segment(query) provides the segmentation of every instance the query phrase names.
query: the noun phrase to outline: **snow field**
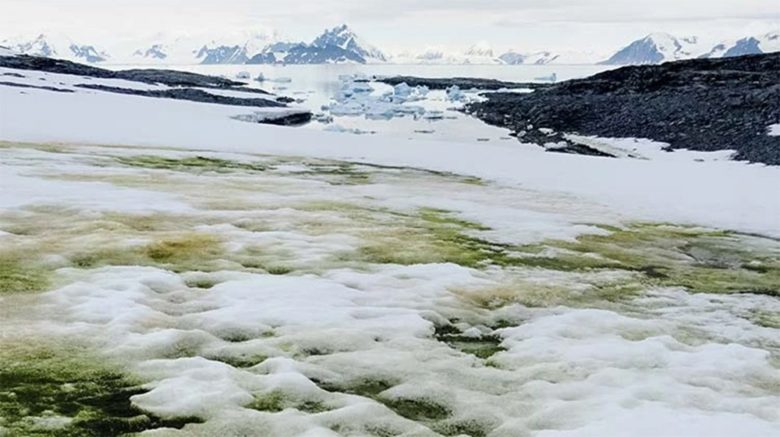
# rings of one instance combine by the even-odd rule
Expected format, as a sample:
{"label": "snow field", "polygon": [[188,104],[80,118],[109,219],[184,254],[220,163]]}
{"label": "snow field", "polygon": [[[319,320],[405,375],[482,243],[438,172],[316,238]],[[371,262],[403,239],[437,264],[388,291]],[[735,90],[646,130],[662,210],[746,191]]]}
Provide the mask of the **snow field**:
{"label": "snow field", "polygon": [[[161,418],[199,417],[179,430],[170,427],[146,430],[148,435],[441,435],[540,436],[639,435],[772,435],[780,425],[777,327],[780,306],[774,297],[757,294],[694,293],[638,279],[643,273],[618,269],[569,269],[561,263],[542,267],[517,262],[490,245],[521,244],[519,256],[548,257],[577,266],[573,245],[622,235],[603,225],[624,226],[633,218],[604,205],[565,193],[549,193],[452,174],[303,158],[149,148],[4,144],[0,149],[3,183],[0,189],[1,266],[23,253],[24,266],[48,278],[42,293],[2,294],[2,328],[9,338],[67,338],[82,342],[105,360],[125,362],[128,374],[143,381],[144,392],[132,396],[132,404]],[[662,237],[642,251],[685,268],[692,260],[678,255],[674,240],[682,235],[706,249],[713,240],[748,248],[759,267],[771,268],[780,251],[775,240],[725,235],[697,228],[671,232],[667,227],[639,228],[639,238]],[[714,251],[697,254],[723,263],[744,262],[742,252]],[[71,426],[66,418],[44,415],[33,419],[55,426]],[[628,284],[641,288],[624,294],[612,290]]]}

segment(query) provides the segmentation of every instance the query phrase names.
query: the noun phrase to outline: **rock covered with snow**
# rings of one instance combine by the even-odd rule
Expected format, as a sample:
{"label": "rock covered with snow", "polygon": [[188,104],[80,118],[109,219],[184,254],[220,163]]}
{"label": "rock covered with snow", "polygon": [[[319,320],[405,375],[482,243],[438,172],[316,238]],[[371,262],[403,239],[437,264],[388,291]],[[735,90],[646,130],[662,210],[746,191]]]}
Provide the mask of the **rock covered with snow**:
{"label": "rock covered with snow", "polygon": [[54,34],[50,35],[46,34],[39,34],[35,38],[27,39],[22,37],[4,40],[0,44],[18,53],[32,56],[45,57],[55,57],[82,62],[93,63],[105,62],[111,57],[106,50],[94,45],[76,41],[64,35]]}
{"label": "rock covered with snow", "polygon": [[607,65],[631,65],[654,64],[671,61],[696,58],[717,58],[769,53],[780,51],[780,32],[776,31],[760,35],[748,36],[721,42],[714,45],[694,36],[684,37],[679,37],[664,33],[653,33],[633,42],[621,49],[609,58],[601,63]]}
{"label": "rock covered with snow", "polygon": [[678,38],[666,33],[653,33],[639,40],[633,42],[619,51],[601,64],[608,65],[651,64],[656,64],[667,61],[684,59],[695,57],[699,49],[697,49],[698,40],[696,37]]}

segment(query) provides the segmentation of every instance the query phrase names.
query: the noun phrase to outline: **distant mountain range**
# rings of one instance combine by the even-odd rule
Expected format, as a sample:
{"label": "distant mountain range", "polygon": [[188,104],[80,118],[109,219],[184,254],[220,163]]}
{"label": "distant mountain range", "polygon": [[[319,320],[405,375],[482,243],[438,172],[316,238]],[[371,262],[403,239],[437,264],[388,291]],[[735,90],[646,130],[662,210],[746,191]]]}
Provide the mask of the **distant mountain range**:
{"label": "distant mountain range", "polygon": [[67,38],[59,37],[57,43],[53,43],[46,35],[42,34],[31,40],[21,41],[13,41],[7,40],[0,42],[0,44],[17,52],[36,56],[60,58],[64,58],[76,60],[83,62],[94,63],[107,61],[110,57],[105,51],[100,49],[93,45],[81,44]]}
{"label": "distant mountain range", "polygon": [[696,37],[678,37],[663,33],[654,33],[630,43],[609,57],[593,53],[570,51],[565,52],[553,51],[496,51],[487,42],[480,42],[460,52],[454,52],[438,48],[425,48],[418,52],[400,53],[392,56],[364,41],[348,25],[341,25],[325,31],[309,43],[283,40],[274,34],[244,34],[220,37],[206,42],[194,37],[169,38],[160,35],[143,43],[134,42],[130,47],[108,51],[100,45],[76,41],[61,35],[40,35],[31,39],[16,39],[0,41],[1,45],[18,52],[38,56],[63,58],[81,62],[95,63],[106,62],[125,64],[312,64],[347,63],[369,64],[374,63],[417,64],[506,64],[510,65],[533,64],[599,64],[611,65],[652,64],[681,59],[726,57],[780,51],[780,32],[776,32],[726,41],[714,45],[706,43]]}
{"label": "distant mountain range", "polygon": [[701,58],[716,58],[775,52],[780,50],[780,32],[772,32],[764,35],[747,37],[741,39],[723,42],[711,47],[703,43],[696,37],[677,37],[664,33],[654,33],[633,42],[620,50],[611,57],[600,64],[609,65],[654,64],[682,59]]}

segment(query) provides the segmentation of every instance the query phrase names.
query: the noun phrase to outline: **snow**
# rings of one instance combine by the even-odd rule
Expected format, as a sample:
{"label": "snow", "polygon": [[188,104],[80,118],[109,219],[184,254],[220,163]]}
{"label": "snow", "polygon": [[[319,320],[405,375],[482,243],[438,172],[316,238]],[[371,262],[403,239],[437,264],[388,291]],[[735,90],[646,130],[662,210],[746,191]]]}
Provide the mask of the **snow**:
{"label": "snow", "polygon": [[770,125],[768,129],[769,132],[767,133],[771,136],[780,136],[780,124],[773,124],[775,125]]}
{"label": "snow", "polygon": [[18,53],[8,47],[0,46],[0,56],[6,56],[4,57],[12,56],[16,56]]}
{"label": "snow", "polygon": [[[246,108],[90,92],[80,92],[67,95],[40,90],[0,87],[0,139],[11,141],[49,142],[75,142],[101,144],[127,144],[195,149],[215,149],[228,152],[248,152],[355,160],[387,165],[420,167],[475,176],[545,192],[564,192],[602,203],[637,219],[690,223],[780,236],[780,225],[775,218],[780,215],[780,199],[766,191],[776,185],[780,169],[729,161],[699,163],[688,158],[661,162],[637,160],[615,160],[537,153],[527,148],[485,144],[464,144],[420,141],[400,142],[392,139],[372,137],[349,138],[342,135],[240,123],[230,118],[246,113]],[[47,129],[40,129],[41,120],[45,120]],[[82,120],[90,120],[89,126],[85,127]]]}
{"label": "snow", "polygon": [[[55,289],[31,299],[10,295],[0,297],[0,304],[15,311],[0,319],[1,340],[18,335],[78,339],[94,344],[107,359],[120,359],[149,391],[132,397],[134,405],[163,417],[200,416],[206,423],[187,425],[187,435],[306,435],[369,434],[372,429],[390,429],[406,435],[432,435],[424,424],[402,418],[371,397],[323,389],[323,382],[345,384],[367,378],[393,381],[378,399],[423,399],[448,406],[454,421],[484,423],[497,436],[673,435],[772,435],[780,422],[777,407],[776,331],[750,321],[757,312],[780,313],[778,299],[756,295],[694,295],[670,288],[651,289],[635,299],[532,306],[512,305],[493,311],[467,303],[458,293],[501,287],[521,281],[542,286],[557,285],[574,294],[607,280],[629,280],[631,272],[559,272],[542,269],[473,269],[451,264],[399,265],[341,261],[337,255],[353,253],[376,233],[397,225],[402,214],[424,207],[458,211],[458,217],[492,227],[483,237],[510,242],[541,241],[599,231],[582,223],[614,223],[637,218],[630,204],[613,202],[605,191],[594,197],[539,184],[540,173],[553,173],[543,183],[562,178],[560,170],[591,190],[606,171],[609,190],[666,192],[659,176],[640,187],[630,177],[661,175],[674,181],[681,169],[703,178],[696,168],[714,166],[712,179],[740,177],[767,172],[765,167],[719,162],[590,159],[522,151],[516,148],[398,141],[379,137],[355,137],[239,123],[224,117],[232,108],[171,101],[151,106],[146,98],[77,92],[66,99],[36,89],[16,98],[2,86],[0,97],[21,113],[0,112],[3,139],[46,141],[39,130],[9,126],[29,114],[24,98],[33,98],[39,118],[49,122],[48,141],[88,141],[97,145],[62,144],[52,149],[4,143],[0,151],[0,228],[20,213],[17,224],[46,223],[47,233],[2,236],[4,245],[57,241],[58,252],[134,247],[156,237],[111,223],[113,213],[141,213],[152,207],[166,218],[164,236],[182,231],[212,234],[225,246],[222,269],[177,273],[158,266],[59,267]],[[407,169],[358,167],[375,179],[371,185],[329,184],[327,175],[312,175],[311,156],[341,154],[357,160],[455,170],[467,167],[495,175],[502,183],[464,184],[455,178]],[[275,170],[259,172],[192,172],[153,170],[118,165],[116,158],[146,155],[180,158],[198,156],[270,164],[279,158],[258,153],[286,155]],[[481,337],[500,319],[511,323],[495,332],[505,350],[494,355],[492,367],[433,338],[434,325],[457,319],[466,336]],[[248,408],[257,397],[283,392],[285,400],[319,402],[324,411],[308,413],[292,404],[276,414]],[[288,275],[271,275],[229,262],[249,247],[258,262],[273,260],[294,270]],[[113,104],[131,119],[135,130],[89,109],[92,105]],[[96,117],[88,129],[66,129],[65,107],[79,106],[79,116]],[[228,363],[235,357],[262,357],[244,367]],[[102,138],[131,144],[125,147],[99,145]],[[205,279],[215,282],[208,290],[188,285]],[[727,191],[717,199],[728,209],[734,201]],[[688,185],[675,188],[688,195],[699,192]],[[174,430],[156,430],[152,435],[182,435]],[[359,209],[319,208],[328,205],[354,205]],[[693,196],[683,207],[700,202]]]}

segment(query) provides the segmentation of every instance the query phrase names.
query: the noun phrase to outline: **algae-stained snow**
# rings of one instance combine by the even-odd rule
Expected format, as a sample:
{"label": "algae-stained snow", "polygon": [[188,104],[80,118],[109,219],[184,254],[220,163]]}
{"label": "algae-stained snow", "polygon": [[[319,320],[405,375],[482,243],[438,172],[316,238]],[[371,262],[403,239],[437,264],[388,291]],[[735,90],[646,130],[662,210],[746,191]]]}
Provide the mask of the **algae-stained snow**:
{"label": "algae-stained snow", "polygon": [[[780,176],[776,168],[718,160],[678,152],[654,160],[611,160],[549,154],[529,148],[365,138],[254,125],[230,118],[245,113],[239,108],[83,91],[68,93],[0,85],[0,193],[0,434],[101,436],[128,433],[157,436],[222,435],[472,436],[775,435],[780,429],[780,335],[780,198],[774,195]],[[638,140],[607,144],[650,158],[659,154],[655,146]]]}
{"label": "algae-stained snow", "polygon": [[780,243],[773,239],[709,228],[624,220],[609,208],[568,195],[543,193],[451,173],[306,158],[152,148],[3,143],[0,152],[3,186],[0,219],[0,294],[2,301],[0,427],[12,435],[105,435],[138,431],[154,435],[583,435],[771,435],[780,427],[778,355]]}

